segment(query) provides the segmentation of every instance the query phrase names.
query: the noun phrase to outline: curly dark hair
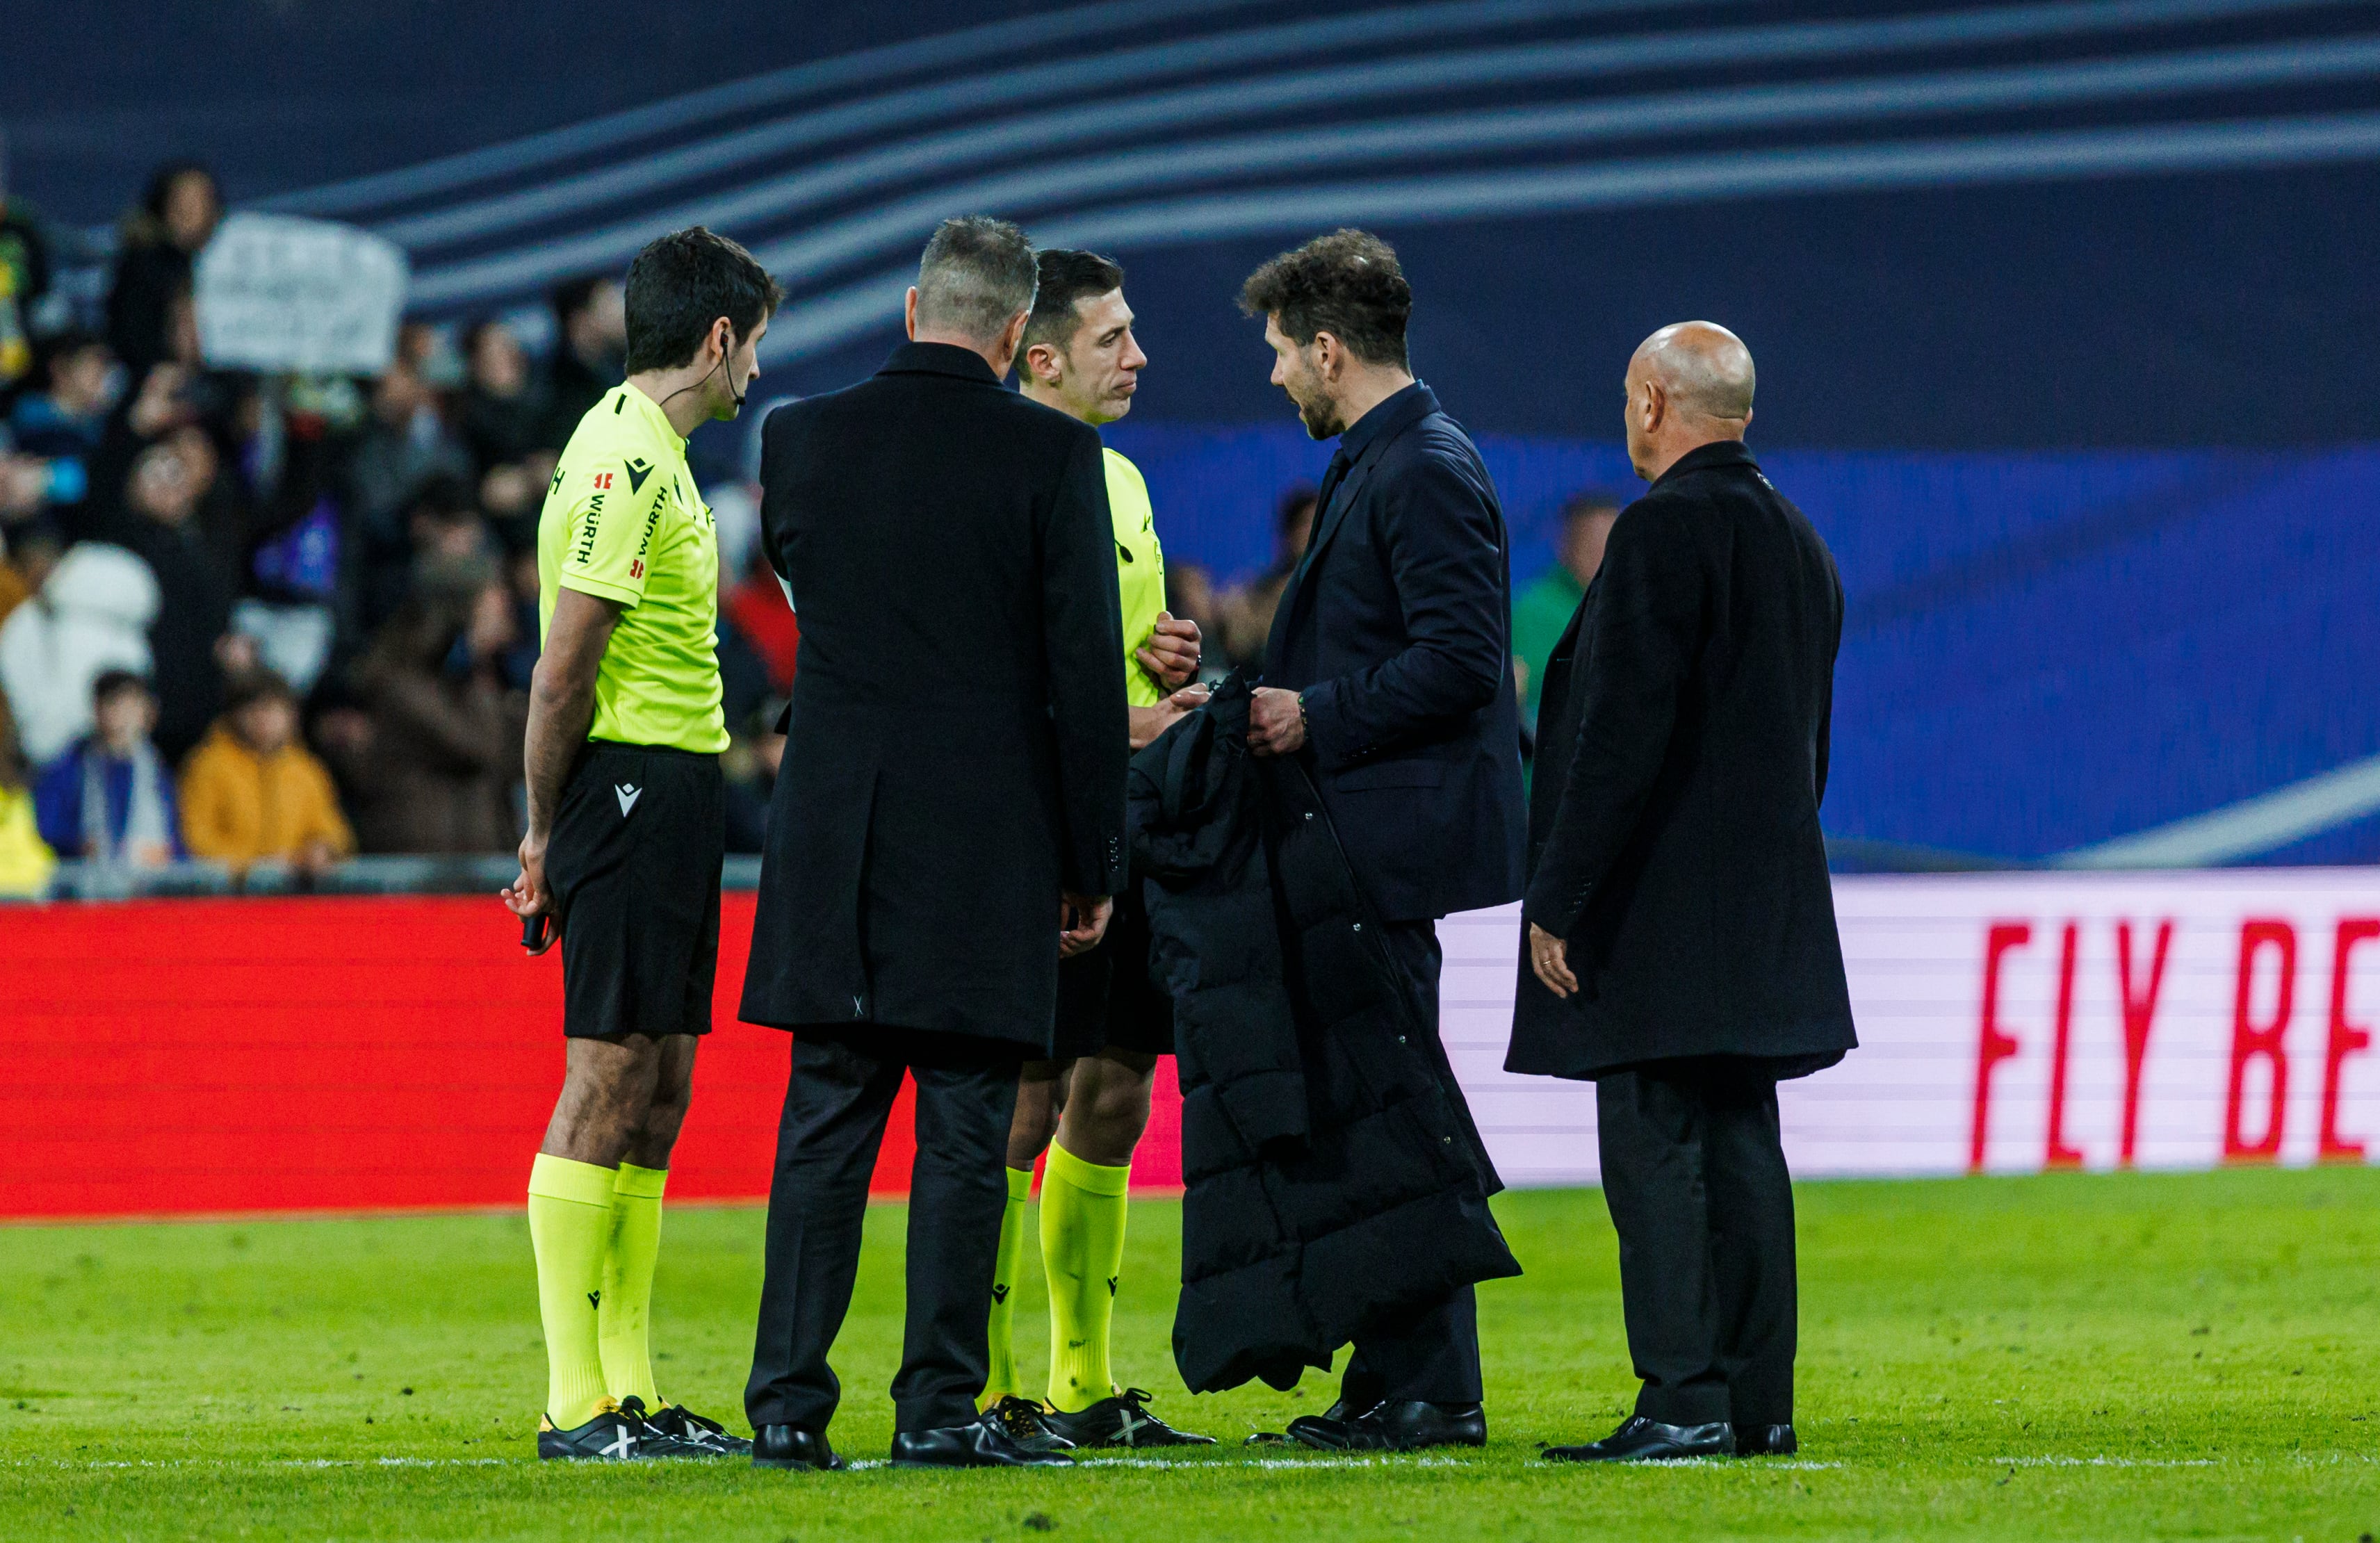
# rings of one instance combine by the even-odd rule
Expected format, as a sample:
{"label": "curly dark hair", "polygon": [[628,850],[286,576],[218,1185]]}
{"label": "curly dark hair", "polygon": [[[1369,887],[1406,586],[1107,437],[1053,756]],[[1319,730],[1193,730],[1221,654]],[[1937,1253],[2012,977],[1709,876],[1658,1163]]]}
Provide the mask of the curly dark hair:
{"label": "curly dark hair", "polygon": [[1408,368],[1406,332],[1413,295],[1391,246],[1361,229],[1342,228],[1273,258],[1258,268],[1244,285],[1239,302],[1245,314],[1273,318],[1282,333],[1301,346],[1309,346],[1319,334],[1328,332],[1358,358],[1371,364]]}
{"label": "curly dark hair", "polygon": [[626,336],[625,371],[630,375],[687,365],[698,355],[713,322],[723,315],[730,322],[732,345],[747,338],[781,304],[783,290],[747,249],[735,241],[697,225],[655,239],[640,251],[629,268],[625,286]]}

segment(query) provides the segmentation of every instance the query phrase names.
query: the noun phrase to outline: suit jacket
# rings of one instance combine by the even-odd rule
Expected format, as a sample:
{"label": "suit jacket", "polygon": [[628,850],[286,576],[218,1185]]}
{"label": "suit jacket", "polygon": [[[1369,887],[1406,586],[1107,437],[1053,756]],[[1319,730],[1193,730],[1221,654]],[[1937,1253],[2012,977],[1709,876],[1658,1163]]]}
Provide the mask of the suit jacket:
{"label": "suit jacket", "polygon": [[1307,763],[1366,894],[1388,921],[1417,920],[1506,903],[1521,893],[1524,822],[1510,644],[1509,539],[1495,488],[1474,444],[1427,387],[1416,383],[1380,403],[1343,434],[1307,552],[1278,606],[1268,644],[1265,685],[1303,691],[1308,727]]}
{"label": "suit jacket", "polygon": [[864,383],[779,408],[763,426],[763,547],[801,617],[802,644],[783,761],[775,783],[742,1017],[775,1027],[877,1025],[1011,1041],[1047,1055],[1054,1024],[1060,893],[1115,893],[1124,885],[1123,786],[1128,747],[1119,607],[1099,438],[1092,429],[1004,389],[979,356],[955,346],[908,343]]}
{"label": "suit jacket", "polygon": [[1830,555],[1808,520],[1770,485],[1741,442],[1706,445],[1682,457],[1618,518],[1597,582],[1547,669],[1533,804],[1526,919],[1565,938],[1581,992],[1558,1000],[1535,978],[1524,942],[1509,1070],[1584,1078],[1648,1061],[1710,1054],[1770,1057],[1786,1076],[1830,1064],[1855,1043],[1818,813],[1827,778],[1832,675],[1843,615],[1842,589]]}

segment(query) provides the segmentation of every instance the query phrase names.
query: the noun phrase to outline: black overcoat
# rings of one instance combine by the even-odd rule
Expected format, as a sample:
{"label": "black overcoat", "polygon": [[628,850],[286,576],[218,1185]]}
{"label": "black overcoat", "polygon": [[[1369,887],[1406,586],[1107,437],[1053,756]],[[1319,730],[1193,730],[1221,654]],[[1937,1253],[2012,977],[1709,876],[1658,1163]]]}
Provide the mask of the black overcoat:
{"label": "black overcoat", "polygon": [[1183,1280],[1173,1335],[1177,1366],[1193,1391],[1217,1391],[1259,1378],[1285,1389],[1308,1367],[1328,1368],[1335,1350],[1481,1280],[1520,1273],[1486,1203],[1500,1184],[1447,1063],[1384,944],[1378,914],[1359,887],[1330,813],[1297,759],[1251,758],[1245,747],[1248,689],[1234,676],[1202,708],[1134,759],[1130,781],[1134,850],[1150,912],[1153,975],[1173,997],[1183,1108]]}
{"label": "black overcoat", "polygon": [[1128,741],[1118,598],[1099,439],[1093,429],[1004,389],[979,355],[955,346],[907,343],[867,383],[777,409],[763,426],[763,549],[800,614],[802,639],[783,762],[776,781],[741,1016],[775,1027],[869,1024],[1011,1041],[1047,1055],[1054,1022],[1060,892],[1112,894],[1124,883],[1123,786]]}
{"label": "black overcoat", "polygon": [[1509,538],[1497,492],[1475,445],[1426,386],[1415,383],[1381,402],[1342,436],[1307,552],[1280,601],[1267,649],[1265,685],[1301,691],[1305,700],[1309,765],[1366,894],[1390,921],[1421,920],[1510,902],[1520,894],[1524,820],[1512,663]]}
{"label": "black overcoat", "polygon": [[1533,791],[1526,919],[1565,938],[1581,992],[1558,1000],[1536,980],[1523,940],[1509,1071],[1585,1078],[1645,1061],[1704,1055],[1767,1056],[1785,1076],[1829,1065],[1856,1045],[1818,814],[1827,779],[1833,671],[1844,604],[1834,562],[1810,522],[1768,482],[1743,444],[1729,441],[1688,453],[1617,519],[1595,585],[1548,665]]}

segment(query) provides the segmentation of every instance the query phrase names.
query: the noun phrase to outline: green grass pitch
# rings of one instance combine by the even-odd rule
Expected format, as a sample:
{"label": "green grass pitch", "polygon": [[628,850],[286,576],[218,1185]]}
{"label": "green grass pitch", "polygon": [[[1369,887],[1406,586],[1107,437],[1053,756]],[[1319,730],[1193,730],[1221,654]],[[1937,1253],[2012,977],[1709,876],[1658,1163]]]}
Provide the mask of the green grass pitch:
{"label": "green grass pitch", "polygon": [[[1160,1413],[1226,1440],[1208,1456],[1108,1461],[1059,1472],[777,1474],[736,1464],[540,1465],[531,1459],[543,1375],[525,1222],[515,1215],[0,1229],[0,1535],[7,1539],[192,1537],[802,1539],[1171,1538],[2245,1537],[2353,1543],[2380,1524],[2380,1171],[2336,1170],[1803,1186],[1800,1458],[1614,1470],[1543,1465],[1536,1444],[1604,1434],[1631,1395],[1609,1220],[1594,1192],[1512,1193],[1497,1205],[1527,1276],[1481,1292],[1492,1445],[1484,1452],[1349,1460],[1240,1446],[1240,1437],[1329,1403],[1330,1382],[1190,1399],[1168,1353],[1178,1207],[1138,1205],[1116,1330],[1120,1374],[1156,1391]],[[656,1306],[662,1391],[738,1425],[759,1265],[759,1211],[684,1207],[668,1217]],[[899,1330],[901,1209],[873,1208],[866,1264],[837,1361],[847,1389],[833,1439],[853,1458],[881,1458]],[[1044,1354],[1038,1294],[1022,1306],[1029,1366]]]}

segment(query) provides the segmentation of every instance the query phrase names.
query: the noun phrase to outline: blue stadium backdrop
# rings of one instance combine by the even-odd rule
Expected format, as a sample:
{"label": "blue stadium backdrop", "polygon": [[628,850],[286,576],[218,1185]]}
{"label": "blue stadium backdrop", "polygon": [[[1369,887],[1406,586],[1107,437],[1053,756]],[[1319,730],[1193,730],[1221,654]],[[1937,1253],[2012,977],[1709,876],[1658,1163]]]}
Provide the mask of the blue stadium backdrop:
{"label": "blue stadium backdrop", "polygon": [[1266,382],[1269,358],[1231,297],[1255,261],[1314,229],[1359,222],[1396,240],[1416,284],[1416,367],[1480,436],[1516,525],[1520,580],[1548,562],[1552,512],[1576,486],[1628,483],[1615,443],[1618,372],[1634,341],[1661,321],[1708,315],[1747,336],[1763,371],[1756,446],[1835,546],[1851,595],[1828,823],[1837,837],[2008,859],[2295,862],[2380,858],[2380,622],[2374,622],[2380,381],[2371,254],[2380,249],[2380,18],[2339,0],[2060,0],[2016,5],[1609,0],[1435,0],[1400,5],[1126,0],[1054,8],[984,0],[804,6],[278,3],[147,9],[140,48],[90,49],[125,26],[119,5],[52,0],[18,38],[6,116],[12,188],[67,223],[105,223],[164,152],[205,156],[237,202],[365,224],[407,247],[419,311],[444,319],[517,310],[568,273],[618,265],[654,232],[699,219],[745,238],[790,286],[759,395],[818,392],[863,374],[892,339],[906,262],[937,217],[982,209],[1123,258],[1153,367],[1119,443],[1148,471],[1171,549],[1230,577],[1263,561],[1272,498],[1321,464]]}

